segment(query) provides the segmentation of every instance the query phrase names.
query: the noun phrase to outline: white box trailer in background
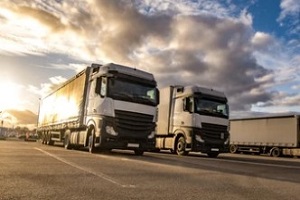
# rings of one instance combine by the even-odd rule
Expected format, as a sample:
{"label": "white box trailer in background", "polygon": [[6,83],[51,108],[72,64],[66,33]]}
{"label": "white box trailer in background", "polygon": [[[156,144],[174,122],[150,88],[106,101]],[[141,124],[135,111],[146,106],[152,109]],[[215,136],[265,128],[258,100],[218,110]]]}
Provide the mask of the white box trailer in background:
{"label": "white box trailer in background", "polygon": [[299,115],[283,115],[279,116],[272,116],[266,117],[252,118],[236,119],[230,120],[230,153],[246,152],[250,152],[258,154],[268,154],[275,157],[282,155],[295,156],[300,156],[300,130]]}
{"label": "white box trailer in background", "polygon": [[128,67],[111,63],[106,65],[93,64],[54,90],[47,96],[42,99],[40,105],[38,124],[37,132],[42,140],[42,143],[52,145],[56,142],[63,142],[66,149],[81,147],[88,147],[91,153],[96,149],[131,149],[138,155],[142,155],[144,151],[155,148],[155,138],[156,116],[159,92],[156,86],[156,82],[153,75],[143,71]]}

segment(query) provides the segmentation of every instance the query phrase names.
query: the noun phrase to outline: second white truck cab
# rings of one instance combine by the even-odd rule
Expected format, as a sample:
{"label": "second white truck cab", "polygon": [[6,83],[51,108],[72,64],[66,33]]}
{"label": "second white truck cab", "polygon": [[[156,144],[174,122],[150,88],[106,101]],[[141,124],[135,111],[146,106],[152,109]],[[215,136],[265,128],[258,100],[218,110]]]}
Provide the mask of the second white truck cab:
{"label": "second white truck cab", "polygon": [[179,155],[185,155],[190,151],[206,153],[210,157],[217,157],[220,153],[228,151],[229,141],[229,110],[226,97],[224,93],[211,89],[195,86],[169,86],[160,90],[160,101],[158,115],[156,142],[156,149],[168,149]]}

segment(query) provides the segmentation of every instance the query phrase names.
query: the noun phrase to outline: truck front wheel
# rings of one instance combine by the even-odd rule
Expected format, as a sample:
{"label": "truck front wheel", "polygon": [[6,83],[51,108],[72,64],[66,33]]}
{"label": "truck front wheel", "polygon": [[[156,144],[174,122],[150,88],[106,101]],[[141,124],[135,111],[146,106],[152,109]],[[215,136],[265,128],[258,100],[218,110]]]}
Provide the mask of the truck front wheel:
{"label": "truck front wheel", "polygon": [[90,153],[94,153],[96,152],[95,143],[95,130],[93,126],[91,126],[88,131],[89,131],[89,143],[88,148],[89,146],[89,151]]}
{"label": "truck front wheel", "polygon": [[187,155],[188,153],[188,151],[186,151],[186,142],[184,137],[180,137],[177,142],[176,147],[176,153],[179,155]]}
{"label": "truck front wheel", "polygon": [[238,146],[236,145],[230,145],[229,149],[230,153],[238,153]]}

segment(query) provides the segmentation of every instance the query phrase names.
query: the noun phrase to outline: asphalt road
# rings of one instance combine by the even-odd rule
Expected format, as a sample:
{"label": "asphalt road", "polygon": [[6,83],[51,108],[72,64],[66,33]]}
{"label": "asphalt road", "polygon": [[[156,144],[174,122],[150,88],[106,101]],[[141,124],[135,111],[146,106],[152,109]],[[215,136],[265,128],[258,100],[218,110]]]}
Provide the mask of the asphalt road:
{"label": "asphalt road", "polygon": [[129,199],[153,199],[176,200],[201,199],[205,200],[218,199],[226,200],[261,199],[295,200],[300,199],[300,159],[290,158],[272,158],[263,156],[222,154],[217,158],[208,158],[204,155],[196,154],[184,157],[180,157],[169,153],[147,153],[143,156],[136,156],[130,151],[113,151],[109,153],[101,153],[91,154],[84,150],[66,150],[59,146],[47,146],[34,142],[12,141],[0,141],[0,200],[29,199],[78,199],[82,200],[97,199],[103,200],[108,199],[118,200]]}

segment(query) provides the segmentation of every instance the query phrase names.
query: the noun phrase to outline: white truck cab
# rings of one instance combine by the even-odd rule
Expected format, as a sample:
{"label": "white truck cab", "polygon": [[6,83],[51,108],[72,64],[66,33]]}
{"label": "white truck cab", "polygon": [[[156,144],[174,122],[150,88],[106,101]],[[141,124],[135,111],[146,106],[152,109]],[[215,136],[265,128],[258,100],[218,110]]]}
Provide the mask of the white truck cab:
{"label": "white truck cab", "polygon": [[228,151],[229,139],[229,133],[228,129],[229,125],[229,111],[226,97],[224,93],[211,89],[195,86],[170,86],[160,90],[160,101],[157,126],[156,145],[157,149],[170,149],[171,151],[180,155],[185,155],[190,151],[206,153],[211,157],[217,157],[220,153]]}

